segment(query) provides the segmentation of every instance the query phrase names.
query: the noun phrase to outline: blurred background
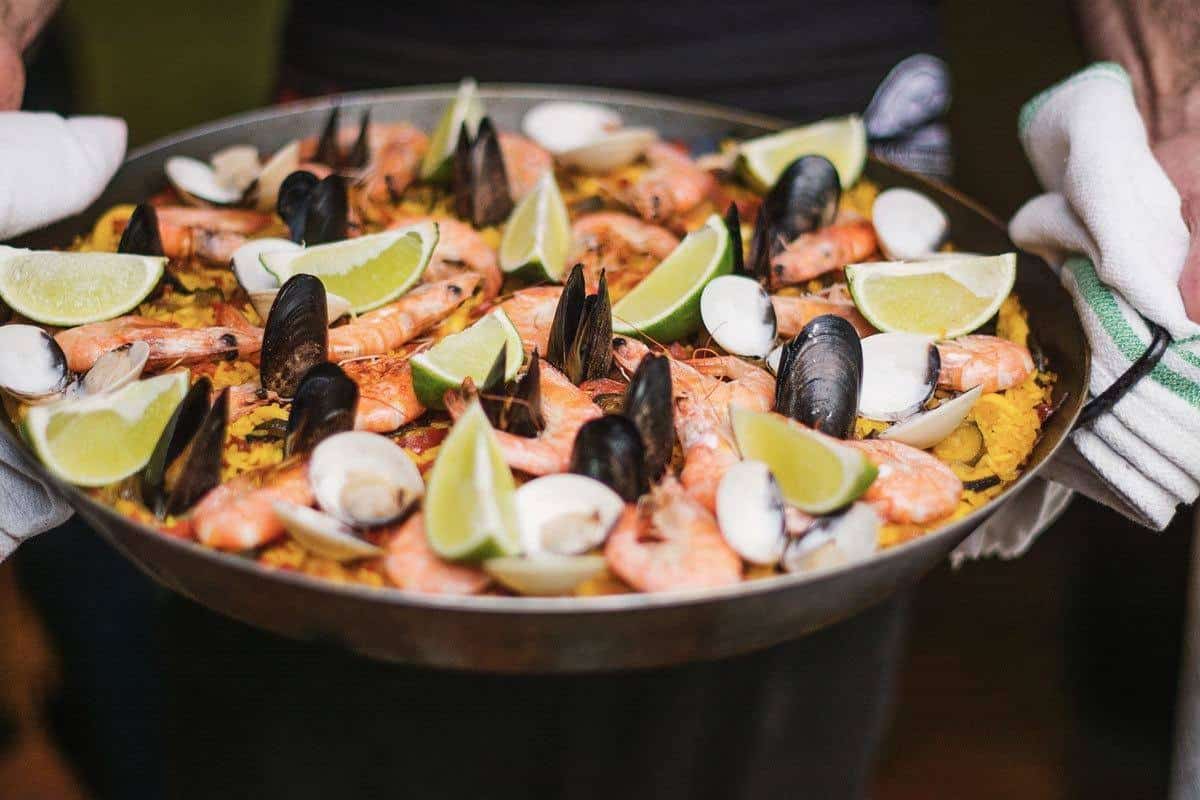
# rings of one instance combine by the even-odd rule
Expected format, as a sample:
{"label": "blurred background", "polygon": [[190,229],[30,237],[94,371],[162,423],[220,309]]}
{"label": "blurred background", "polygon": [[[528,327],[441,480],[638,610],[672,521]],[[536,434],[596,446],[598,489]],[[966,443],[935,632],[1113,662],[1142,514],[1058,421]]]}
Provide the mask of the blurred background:
{"label": "blurred background", "polygon": [[[1190,509],[1165,534],[1150,534],[1082,500],[1020,561],[938,569],[918,590],[895,716],[875,782],[874,797],[884,800],[937,797],[1010,798],[1156,797],[1165,795],[1191,528]],[[155,650],[134,625],[160,597],[160,592],[119,562],[97,538],[77,530],[35,540],[0,570],[0,798],[97,797],[121,784],[122,776],[109,774],[105,751],[145,740],[135,705],[155,702]],[[155,0],[72,0],[46,34],[31,74],[28,96],[32,107],[115,114],[129,120],[131,146],[189,126],[271,102],[285,0],[209,0],[174,12]],[[1085,63],[1066,1],[1001,3],[940,3],[946,57],[954,75],[954,104],[950,119],[956,143],[955,185],[1006,218],[1037,188],[1015,138],[1016,109],[1031,95]],[[46,633],[40,619],[68,601],[62,587],[42,578],[50,565],[81,563],[109,559],[122,574],[117,594],[104,582],[85,587],[99,603],[121,609],[132,624],[82,632],[145,653],[145,661],[95,686],[57,668],[61,642]],[[129,726],[99,747],[81,744],[90,704],[124,704]],[[154,752],[144,753],[145,770],[162,769]]]}

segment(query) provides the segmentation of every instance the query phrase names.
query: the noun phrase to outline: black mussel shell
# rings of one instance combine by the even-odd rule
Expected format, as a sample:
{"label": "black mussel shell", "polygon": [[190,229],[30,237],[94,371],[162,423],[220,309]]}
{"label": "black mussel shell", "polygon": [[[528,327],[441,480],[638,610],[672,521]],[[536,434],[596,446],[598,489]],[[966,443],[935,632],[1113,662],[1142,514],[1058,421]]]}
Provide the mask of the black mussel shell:
{"label": "black mussel shell", "polygon": [[149,256],[160,256],[164,255],[158,224],[157,214],[153,206],[147,203],[140,203],[134,210],[119,241],[117,252],[122,253]]}
{"label": "black mussel shell", "polygon": [[191,387],[174,411],[158,440],[150,458],[140,475],[140,489],[142,500],[146,506],[160,516],[165,514],[167,469],[184,451],[202,425],[209,410],[209,395],[211,391],[211,384],[208,378],[202,377]]}
{"label": "black mussel shell", "polygon": [[741,233],[740,215],[736,203],[731,202],[724,217],[724,223],[729,233],[731,247],[733,255],[733,274],[748,275]]}
{"label": "black mussel shell", "polygon": [[360,169],[366,166],[370,160],[370,142],[369,138],[370,118],[370,110],[369,108],[361,115],[359,133],[352,147],[345,155],[341,162],[340,167],[351,169]]}
{"label": "black mussel shell", "polygon": [[317,145],[314,161],[324,164],[336,169],[340,165],[341,155],[338,140],[338,134],[340,126],[340,107],[335,105],[331,110]]}
{"label": "black mussel shell", "polygon": [[348,231],[349,207],[348,192],[345,178],[337,174],[331,174],[318,182],[307,197],[303,228],[303,241],[306,247],[346,239]]}
{"label": "black mussel shell", "polygon": [[546,360],[554,367],[565,374],[567,373],[566,363],[577,333],[584,310],[586,298],[586,291],[582,265],[577,263],[572,269],[565,284],[556,307],[550,330]]}
{"label": "black mussel shell", "polygon": [[769,283],[770,275],[770,264],[780,245],[779,237],[775,236],[769,219],[765,205],[760,205],[756,218],[754,230],[751,241],[749,253],[749,260],[746,266],[747,274],[761,283]]}
{"label": "black mussel shell", "polygon": [[224,389],[208,411],[184,452],[177,461],[169,466],[166,474],[168,490],[166,494],[165,515],[179,515],[191,508],[206,494],[219,484],[228,417],[229,389]]}
{"label": "black mussel shell", "polygon": [[861,343],[853,326],[843,318],[831,315],[822,315],[813,320],[783,348],[777,373],[775,410],[817,430],[838,438],[849,438],[853,431],[862,384],[863,362]]}
{"label": "black mussel shell", "polygon": [[831,223],[836,215],[841,193],[840,181],[836,169],[828,159],[818,155],[806,155],[795,160],[786,168],[764,199],[763,204],[773,232],[789,242],[799,236]]}
{"label": "black mussel shell", "polygon": [[312,275],[297,274],[284,283],[271,306],[264,331],[260,357],[260,381],[263,388],[282,397],[292,397],[296,392],[301,380],[313,367],[327,360],[328,328],[326,290],[320,280]]}
{"label": "black mussel shell", "polygon": [[577,385],[587,380],[606,377],[609,373],[612,361],[612,313],[606,278],[602,271],[597,293],[586,297],[577,329],[566,359],[566,376]]}
{"label": "black mussel shell", "polygon": [[641,435],[645,452],[645,467],[647,476],[651,481],[659,479],[671,461],[675,438],[674,425],[674,402],[669,360],[666,356],[650,354],[644,357],[635,372],[627,388],[623,406],[623,413],[634,422]]}
{"label": "black mussel shell", "polygon": [[480,392],[480,403],[489,419],[496,428],[523,437],[535,437],[545,428],[540,390],[540,360],[537,350],[533,352],[528,370],[519,379],[505,383],[503,377],[506,371],[506,354],[502,348],[489,374],[485,384],[496,388]]}
{"label": "black mussel shell", "polygon": [[276,209],[281,219],[288,225],[290,238],[296,243],[304,242],[307,209],[309,197],[319,181],[315,174],[304,170],[299,170],[288,175],[281,184],[278,195]]}
{"label": "black mussel shell", "polygon": [[468,132],[464,124],[456,148],[453,174],[456,210],[460,216],[469,219],[477,227],[496,225],[506,220],[514,206],[509,189],[504,160],[497,133],[489,118],[485,117],[480,121],[476,136],[468,142]]}
{"label": "black mussel shell", "polygon": [[620,415],[609,415],[587,422],[580,429],[575,440],[571,457],[569,471],[596,479],[607,485],[628,502],[635,502],[648,488],[645,467],[645,453],[641,435],[636,425],[627,417]]}
{"label": "black mussel shell", "polygon": [[287,427],[284,451],[286,456],[309,452],[325,437],[352,429],[358,398],[358,387],[337,364],[326,362],[313,367],[303,377],[292,401]]}

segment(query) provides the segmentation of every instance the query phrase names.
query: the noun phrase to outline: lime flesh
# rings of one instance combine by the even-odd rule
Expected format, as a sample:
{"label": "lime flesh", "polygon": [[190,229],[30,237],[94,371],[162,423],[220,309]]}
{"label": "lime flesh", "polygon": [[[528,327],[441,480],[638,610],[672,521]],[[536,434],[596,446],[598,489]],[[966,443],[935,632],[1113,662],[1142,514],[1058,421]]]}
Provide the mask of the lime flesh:
{"label": "lime flesh", "polygon": [[855,115],[824,120],[803,127],[794,128],[747,141],[740,146],[738,163],[740,172],[756,190],[763,192],[771,187],[790,163],[801,156],[813,154],[824,156],[836,167],[843,189],[853,185],[861,174],[867,154],[866,133],[861,118]]}
{"label": "lime flesh", "polygon": [[522,348],[519,334],[505,313],[498,309],[479,320],[466,330],[445,338],[429,350],[411,358],[414,389],[419,400],[428,408],[444,408],[443,398],[447,390],[458,387],[469,376],[480,389],[490,388],[485,381],[501,349],[505,350],[506,365],[505,381],[515,377],[522,361]]}
{"label": "lime flesh", "polygon": [[71,326],[110,319],[132,310],[149,294],[162,276],[166,259],[136,255],[93,252],[34,251],[0,246],[0,295],[8,305],[26,317],[45,324]]}
{"label": "lime flesh", "polygon": [[499,252],[501,268],[506,272],[519,274],[535,281],[561,281],[566,264],[571,235],[568,213],[552,172],[547,172],[539,182],[536,188],[517,205],[506,224]]}
{"label": "lime flesh", "polygon": [[478,96],[476,82],[470,78],[465,78],[460,83],[455,97],[444,110],[432,134],[429,147],[421,163],[420,178],[429,181],[448,181],[450,176],[450,166],[461,131],[462,125],[466,123],[469,134],[474,135],[484,114],[482,102]]}

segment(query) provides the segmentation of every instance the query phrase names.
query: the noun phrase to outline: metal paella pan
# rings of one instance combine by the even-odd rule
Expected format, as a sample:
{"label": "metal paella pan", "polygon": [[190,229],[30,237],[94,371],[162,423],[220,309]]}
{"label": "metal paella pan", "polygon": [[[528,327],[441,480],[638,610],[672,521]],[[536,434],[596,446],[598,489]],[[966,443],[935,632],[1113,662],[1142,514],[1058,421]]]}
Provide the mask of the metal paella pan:
{"label": "metal paella pan", "polygon": [[[440,667],[508,672],[576,672],[658,666],[732,655],[794,639],[852,615],[919,579],[1035,474],[1066,437],[1086,395],[1089,360],[1083,333],[1069,298],[1045,263],[1023,254],[1019,257],[1015,290],[1028,312],[1031,330],[1058,376],[1053,395],[1059,409],[1047,420],[1022,475],[998,499],[966,517],[858,563],[808,575],[792,574],[711,590],[662,594],[630,594],[588,598],[464,597],[433,596],[339,584],[262,566],[257,562],[159,533],[122,515],[48,473],[31,454],[32,467],[63,492],[75,509],[103,536],[157,581],[216,611],[283,635],[334,642],[368,656]],[[203,158],[225,146],[248,142],[268,153],[301,133],[318,131],[329,113],[330,99],[244,114],[173,136],[134,152],[92,209],[28,237],[20,245],[57,248],[86,232],[99,214],[116,203],[136,203],[162,189],[164,161],[177,154]],[[501,128],[516,129],[525,111],[540,101],[567,98],[599,101],[617,110],[629,124],[655,127],[664,138],[687,141],[696,153],[711,149],[720,139],[750,137],[785,128],[784,121],[707,105],[633,93],[570,87],[495,85],[480,91],[491,116]],[[961,250],[996,253],[1014,249],[998,220],[965,197],[873,160],[864,175],[881,186],[918,189],[937,201],[950,220],[950,237]],[[454,90],[451,86],[345,95],[336,101],[350,112],[369,107],[375,120],[406,120],[430,130]],[[6,418],[2,435],[21,441]]]}

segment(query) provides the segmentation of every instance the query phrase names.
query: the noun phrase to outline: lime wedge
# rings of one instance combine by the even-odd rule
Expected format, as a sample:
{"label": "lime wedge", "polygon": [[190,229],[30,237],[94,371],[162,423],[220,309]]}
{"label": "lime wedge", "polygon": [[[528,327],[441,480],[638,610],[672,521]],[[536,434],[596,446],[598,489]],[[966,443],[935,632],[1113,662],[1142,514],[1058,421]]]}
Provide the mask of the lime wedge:
{"label": "lime wedge", "polygon": [[470,133],[473,137],[484,114],[482,102],[478,96],[476,82],[471,78],[464,78],[460,83],[455,97],[444,110],[433,132],[429,147],[421,163],[420,178],[429,181],[448,181],[450,177],[451,163],[457,144],[462,124],[466,123]]}
{"label": "lime wedge", "polygon": [[881,331],[919,333],[941,338],[951,338],[974,331],[996,314],[1002,302],[1012,290],[1016,273],[1016,257],[1013,252],[997,256],[981,256],[939,257],[917,262],[861,263],[847,266],[846,273],[851,293],[858,308],[869,321]]}
{"label": "lime wedge", "polygon": [[103,486],[124,478],[142,469],[148,461],[165,426],[188,390],[188,372],[175,372],[132,383],[114,392],[31,407],[22,425],[23,432],[44,464],[54,473],[68,482],[83,486]]}
{"label": "lime wedge", "polygon": [[57,326],[73,326],[110,319],[131,311],[151,292],[163,274],[166,258],[114,253],[39,251],[0,246],[0,296],[10,307],[31,320]]}
{"label": "lime wedge", "polygon": [[353,312],[361,313],[385,304],[398,297],[420,280],[438,241],[438,228],[435,222],[427,221],[402,228],[298,250],[274,250],[260,254],[260,261],[281,283],[296,274],[305,273],[318,277],[329,292],[350,301]]}
{"label": "lime wedge", "polygon": [[552,171],[547,171],[539,181],[534,190],[515,207],[506,224],[499,250],[500,265],[505,273],[516,273],[535,281],[561,282],[571,240],[570,223],[566,207],[558,188]]}
{"label": "lime wedge", "polygon": [[865,128],[859,115],[849,116],[825,120],[746,141],[740,145],[738,163],[740,172],[758,192],[766,192],[790,163],[800,156],[814,154],[824,156],[836,167],[843,189],[853,185],[861,174],[867,155],[867,145]]}
{"label": "lime wedge", "polygon": [[615,333],[643,336],[654,341],[665,343],[684,338],[698,329],[701,323],[700,300],[705,285],[715,277],[732,271],[733,258],[728,230],[721,218],[713,214],[703,227],[691,233],[639,284],[613,306],[613,328]]}
{"label": "lime wedge", "polygon": [[743,458],[765,462],[775,477],[786,500],[802,510],[814,514],[826,513],[847,505],[866,491],[877,475],[877,468],[863,453],[807,428],[792,420],[777,414],[733,408],[732,420],[737,443]]}
{"label": "lime wedge", "polygon": [[484,412],[478,403],[473,403],[455,424],[441,446],[429,478],[424,506],[425,531],[431,547],[440,557],[451,560],[481,560],[498,556],[515,555],[520,550],[515,497],[515,483]]}
{"label": "lime wedge", "polygon": [[419,400],[428,408],[444,409],[443,398],[447,390],[460,386],[465,378],[471,377],[479,389],[490,388],[485,381],[501,349],[505,350],[506,362],[505,381],[515,378],[522,361],[522,347],[520,337],[515,327],[503,310],[497,309],[459,333],[447,337],[428,350],[413,357],[410,362],[415,392]]}

